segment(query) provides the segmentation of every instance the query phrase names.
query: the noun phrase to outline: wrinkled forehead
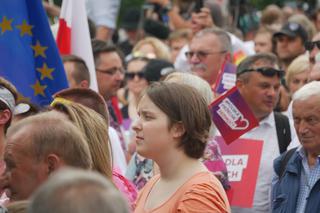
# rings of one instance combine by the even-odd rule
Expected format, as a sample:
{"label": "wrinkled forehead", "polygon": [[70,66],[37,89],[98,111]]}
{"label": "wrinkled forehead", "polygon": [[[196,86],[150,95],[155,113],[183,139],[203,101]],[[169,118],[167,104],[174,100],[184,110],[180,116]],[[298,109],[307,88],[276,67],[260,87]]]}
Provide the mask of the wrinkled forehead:
{"label": "wrinkled forehead", "polygon": [[21,153],[30,154],[31,136],[31,134],[29,134],[29,130],[28,127],[24,127],[20,129],[18,129],[10,133],[6,138],[5,155],[10,155],[14,156],[18,153]]}
{"label": "wrinkled forehead", "polygon": [[320,95],[316,94],[314,95],[304,97],[306,98],[301,98],[294,100],[293,99],[292,110],[294,116],[296,115],[300,116],[301,115],[307,115],[305,116],[315,115],[318,117],[320,117]]}
{"label": "wrinkled forehead", "polygon": [[196,50],[203,48],[201,49],[217,50],[221,49],[222,45],[217,35],[213,34],[205,33],[206,34],[201,34],[194,37],[191,41],[189,46],[191,50],[196,49],[198,49]]}

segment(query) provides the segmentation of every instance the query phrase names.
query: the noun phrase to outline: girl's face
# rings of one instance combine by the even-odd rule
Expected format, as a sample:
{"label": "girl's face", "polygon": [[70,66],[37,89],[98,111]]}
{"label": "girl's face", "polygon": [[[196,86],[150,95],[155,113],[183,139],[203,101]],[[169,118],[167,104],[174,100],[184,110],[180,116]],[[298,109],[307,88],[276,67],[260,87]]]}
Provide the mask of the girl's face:
{"label": "girl's face", "polygon": [[136,136],[137,152],[141,155],[147,158],[153,159],[157,158],[167,152],[167,151],[176,147],[176,143],[173,142],[175,135],[173,128],[169,128],[169,120],[168,116],[155,105],[147,95],[144,95],[140,101],[137,108],[138,113],[139,117],[133,126],[133,130],[136,132]]}
{"label": "girl's face", "polygon": [[148,84],[146,79],[145,79],[143,71],[142,73],[142,69],[146,64],[147,62],[142,60],[136,60],[132,61],[128,64],[126,76],[127,82],[128,87],[131,92],[138,96],[141,92],[143,90],[147,87]]}

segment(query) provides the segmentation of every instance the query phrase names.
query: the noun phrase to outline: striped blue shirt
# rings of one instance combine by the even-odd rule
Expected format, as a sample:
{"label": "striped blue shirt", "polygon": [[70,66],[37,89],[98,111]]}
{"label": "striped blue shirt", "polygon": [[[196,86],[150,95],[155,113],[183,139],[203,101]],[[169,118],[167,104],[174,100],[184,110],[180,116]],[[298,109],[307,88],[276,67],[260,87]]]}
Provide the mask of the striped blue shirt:
{"label": "striped blue shirt", "polygon": [[297,206],[296,213],[304,213],[307,202],[308,197],[311,191],[311,190],[315,184],[320,178],[320,156],[318,156],[318,161],[317,161],[315,166],[311,168],[308,164],[308,160],[305,152],[303,148],[302,147],[298,149],[298,152],[302,159],[302,166],[300,182],[300,189],[298,198],[297,202]]}

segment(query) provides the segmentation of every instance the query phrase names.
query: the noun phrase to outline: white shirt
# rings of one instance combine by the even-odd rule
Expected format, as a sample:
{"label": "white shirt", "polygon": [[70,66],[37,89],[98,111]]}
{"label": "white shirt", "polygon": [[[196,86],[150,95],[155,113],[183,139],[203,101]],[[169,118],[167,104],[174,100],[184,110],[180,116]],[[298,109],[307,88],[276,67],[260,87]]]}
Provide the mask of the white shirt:
{"label": "white shirt", "polygon": [[114,168],[123,175],[125,174],[127,166],[125,155],[121,146],[121,143],[118,135],[116,130],[114,128],[110,127],[109,127],[108,131],[111,147],[112,151],[113,167]]}
{"label": "white shirt", "polygon": [[[263,140],[262,156],[261,157],[260,164],[257,181],[254,198],[253,207],[250,209],[233,207],[232,210],[233,213],[266,213],[270,212],[270,198],[271,184],[273,176],[273,160],[280,155],[276,129],[275,124],[274,114],[272,111],[266,118],[259,122],[259,126],[244,134],[241,138],[246,138],[250,139]],[[296,138],[294,129],[291,126],[291,137]]]}
{"label": "white shirt", "polygon": [[121,0],[86,0],[86,4],[87,14],[90,19],[97,25],[95,26],[104,26],[113,29],[115,29],[116,25],[116,21],[118,16],[118,12],[120,7]]}

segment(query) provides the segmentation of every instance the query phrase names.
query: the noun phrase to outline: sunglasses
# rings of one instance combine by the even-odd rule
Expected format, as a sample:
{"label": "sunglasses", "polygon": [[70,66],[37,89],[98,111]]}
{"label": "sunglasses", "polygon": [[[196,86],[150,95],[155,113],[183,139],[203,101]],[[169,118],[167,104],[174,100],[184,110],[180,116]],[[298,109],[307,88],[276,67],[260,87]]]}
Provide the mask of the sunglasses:
{"label": "sunglasses", "polygon": [[309,51],[312,51],[316,45],[319,50],[320,48],[320,40],[316,41],[306,41],[305,44],[305,49]]}
{"label": "sunglasses", "polygon": [[249,72],[255,72],[253,71],[261,73],[263,76],[272,77],[275,75],[276,75],[280,78],[282,78],[284,76],[285,72],[283,70],[279,70],[271,67],[260,67],[262,68],[258,68],[254,69],[253,68],[247,69],[245,69],[237,73],[237,77],[244,73]]}
{"label": "sunglasses", "polygon": [[209,55],[215,54],[219,54],[226,53],[226,51],[212,52],[196,51],[198,52],[190,51],[185,53],[186,57],[190,60],[195,54],[196,56],[199,60],[203,60],[204,59]]}
{"label": "sunglasses", "polygon": [[145,76],[144,72],[140,71],[141,72],[126,73],[125,74],[125,78],[129,80],[131,80],[135,78],[136,75],[139,79],[145,78]]}

